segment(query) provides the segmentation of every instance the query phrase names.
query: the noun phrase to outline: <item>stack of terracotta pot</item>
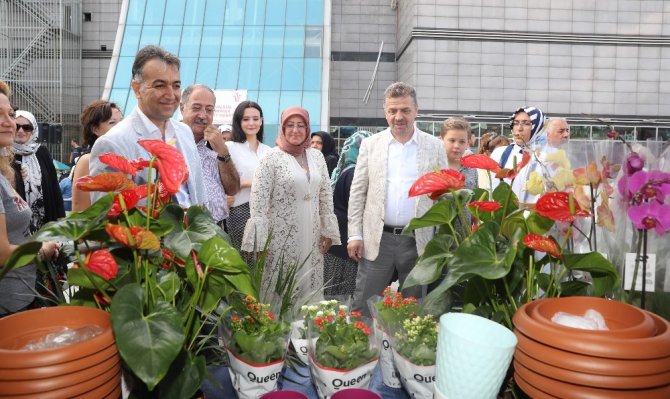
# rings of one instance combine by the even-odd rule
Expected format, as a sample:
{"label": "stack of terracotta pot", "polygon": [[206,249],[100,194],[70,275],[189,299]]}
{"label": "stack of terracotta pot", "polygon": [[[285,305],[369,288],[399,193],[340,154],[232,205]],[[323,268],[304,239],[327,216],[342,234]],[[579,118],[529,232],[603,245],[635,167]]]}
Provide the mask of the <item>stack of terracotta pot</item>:
{"label": "stack of terracotta pot", "polygon": [[[534,399],[553,398],[567,398],[611,399],[626,398],[665,399],[670,398],[670,324],[664,319],[654,314],[621,302],[591,297],[568,297],[562,298],[541,299],[522,306],[515,315],[513,320],[518,343],[514,356],[514,376],[516,384]],[[591,330],[569,327],[552,322],[552,318],[558,311],[577,316],[583,316],[590,308],[602,314],[608,330]]]}
{"label": "stack of terracotta pot", "polygon": [[[91,307],[61,306],[26,311],[0,319],[0,398],[38,398],[42,399],[71,397],[82,398],[118,398],[121,394],[121,373],[120,360],[112,332],[109,313]],[[90,327],[99,333],[91,338],[56,348],[36,350],[28,350],[22,349],[29,343],[61,330],[65,327],[72,330]]]}

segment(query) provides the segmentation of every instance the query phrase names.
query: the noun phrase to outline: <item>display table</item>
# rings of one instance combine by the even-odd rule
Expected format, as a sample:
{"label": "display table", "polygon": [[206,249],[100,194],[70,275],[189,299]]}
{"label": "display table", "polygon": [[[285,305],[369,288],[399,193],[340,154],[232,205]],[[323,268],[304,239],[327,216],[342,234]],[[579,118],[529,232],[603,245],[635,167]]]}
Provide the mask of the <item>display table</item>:
{"label": "display table", "polygon": [[[202,389],[205,394],[207,399],[229,399],[236,398],[237,396],[232,386],[230,375],[227,367],[208,367],[213,381],[207,381],[203,384]],[[282,372],[284,376],[296,382],[289,381],[283,378],[279,382],[280,389],[299,391],[307,395],[309,399],[318,399],[316,390],[309,376],[309,368],[301,368],[300,373],[308,377],[301,376],[290,370],[286,369]],[[402,389],[389,388],[382,383],[381,370],[378,366],[375,370],[370,384],[369,389],[379,394],[385,399],[410,399],[409,395]]]}

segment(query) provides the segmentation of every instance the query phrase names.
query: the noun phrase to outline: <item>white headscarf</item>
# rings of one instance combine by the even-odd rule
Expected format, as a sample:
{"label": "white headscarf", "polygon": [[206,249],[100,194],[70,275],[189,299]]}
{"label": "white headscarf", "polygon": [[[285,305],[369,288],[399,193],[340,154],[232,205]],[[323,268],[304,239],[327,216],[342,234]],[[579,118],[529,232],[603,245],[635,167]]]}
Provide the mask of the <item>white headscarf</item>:
{"label": "white headscarf", "polygon": [[23,117],[29,120],[33,127],[32,134],[26,143],[22,144],[14,143],[13,146],[15,154],[22,156],[21,165],[21,174],[24,182],[26,201],[33,212],[33,216],[30,227],[31,231],[36,231],[40,226],[36,225],[36,221],[42,220],[45,212],[42,189],[42,173],[40,165],[35,153],[39,149],[40,145],[37,141],[39,134],[39,127],[35,117],[32,113],[19,109],[16,113],[16,117]]}

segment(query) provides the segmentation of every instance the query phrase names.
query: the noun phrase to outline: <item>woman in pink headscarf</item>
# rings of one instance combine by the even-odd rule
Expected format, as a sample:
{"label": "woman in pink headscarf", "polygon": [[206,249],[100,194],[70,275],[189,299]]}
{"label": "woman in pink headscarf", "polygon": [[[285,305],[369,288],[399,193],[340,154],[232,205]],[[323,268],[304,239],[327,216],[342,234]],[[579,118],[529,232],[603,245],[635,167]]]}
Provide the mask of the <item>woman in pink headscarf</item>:
{"label": "woman in pink headscarf", "polygon": [[[326,163],[320,150],[310,148],[310,122],[307,110],[293,105],[282,112],[280,130],[275,147],[268,151],[260,161],[253,178],[250,200],[250,211],[251,217],[247,223],[242,244],[242,251],[261,251],[270,237],[261,294],[270,292],[268,288],[273,287],[279,265],[299,264],[296,287],[300,298],[316,293],[316,299],[322,296],[323,280],[323,254],[334,244],[341,244],[337,221],[333,211],[332,193]],[[273,298],[261,298],[261,300],[270,300]]]}

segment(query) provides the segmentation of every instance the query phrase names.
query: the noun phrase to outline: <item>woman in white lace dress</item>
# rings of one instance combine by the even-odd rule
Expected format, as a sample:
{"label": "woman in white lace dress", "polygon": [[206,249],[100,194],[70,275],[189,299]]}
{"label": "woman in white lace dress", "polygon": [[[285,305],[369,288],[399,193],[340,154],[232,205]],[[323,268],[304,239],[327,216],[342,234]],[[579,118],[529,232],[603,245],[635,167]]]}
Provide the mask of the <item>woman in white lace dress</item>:
{"label": "woman in white lace dress", "polygon": [[310,126],[308,110],[296,106],[288,108],[282,113],[280,131],[276,142],[277,146],[268,151],[261,160],[255,172],[251,189],[250,204],[251,217],[246,226],[241,250],[253,251],[254,247],[262,249],[271,234],[261,293],[267,293],[276,276],[278,265],[296,263],[302,265],[297,274],[298,281],[296,287],[300,298],[316,292],[316,299],[322,296],[323,280],[323,254],[334,244],[341,244],[337,221],[333,211],[332,193],[326,164],[321,151],[310,148]]}

